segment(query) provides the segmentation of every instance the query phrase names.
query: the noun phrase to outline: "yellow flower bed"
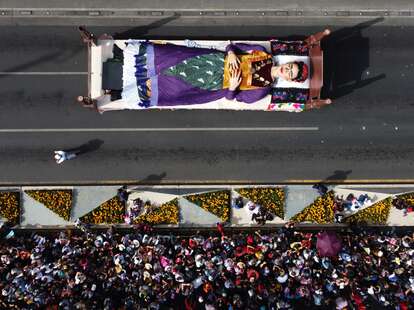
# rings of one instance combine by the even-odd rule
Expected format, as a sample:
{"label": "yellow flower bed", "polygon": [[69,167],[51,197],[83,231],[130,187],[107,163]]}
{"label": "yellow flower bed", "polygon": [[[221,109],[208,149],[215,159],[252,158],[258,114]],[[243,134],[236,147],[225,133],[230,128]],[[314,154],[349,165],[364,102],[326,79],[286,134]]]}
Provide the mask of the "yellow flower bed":
{"label": "yellow flower bed", "polygon": [[207,211],[212,213],[220,218],[224,222],[228,221],[230,217],[230,191],[224,190],[225,191],[207,192],[209,193],[198,194],[186,196],[184,198],[196,204]]}
{"label": "yellow flower bed", "polygon": [[147,214],[141,215],[133,221],[135,223],[144,223],[153,225],[162,224],[178,224],[179,220],[179,214],[178,199],[175,199],[163,204],[158,208],[152,211]]}
{"label": "yellow flower bed", "polygon": [[397,198],[401,199],[409,205],[412,206],[414,206],[414,192],[410,193],[397,196]]}
{"label": "yellow flower bed", "polygon": [[85,223],[96,224],[101,224],[108,223],[106,224],[124,223],[124,218],[126,209],[125,208],[125,204],[119,200],[118,196],[116,196],[105,202],[95,209],[80,218],[81,221]]}
{"label": "yellow flower bed", "polygon": [[49,209],[67,221],[69,221],[72,207],[72,190],[28,190],[24,192],[37,201],[45,205]]}
{"label": "yellow flower bed", "polygon": [[309,222],[321,224],[326,224],[334,222],[334,191],[329,191],[324,195],[316,199],[313,203],[291,218],[291,221],[299,223],[302,222]]}
{"label": "yellow flower bed", "polygon": [[388,198],[378,202],[373,205],[362,210],[346,218],[344,222],[355,224],[362,223],[373,224],[386,225],[387,221],[392,204],[392,198]]}
{"label": "yellow flower bed", "polygon": [[19,224],[20,220],[20,193],[18,192],[0,192],[0,216],[1,216],[5,218],[11,222],[15,224]]}
{"label": "yellow flower bed", "polygon": [[258,204],[262,206],[277,216],[283,219],[284,217],[284,210],[285,194],[283,188],[245,188],[236,190],[240,195],[250,200],[256,204]]}

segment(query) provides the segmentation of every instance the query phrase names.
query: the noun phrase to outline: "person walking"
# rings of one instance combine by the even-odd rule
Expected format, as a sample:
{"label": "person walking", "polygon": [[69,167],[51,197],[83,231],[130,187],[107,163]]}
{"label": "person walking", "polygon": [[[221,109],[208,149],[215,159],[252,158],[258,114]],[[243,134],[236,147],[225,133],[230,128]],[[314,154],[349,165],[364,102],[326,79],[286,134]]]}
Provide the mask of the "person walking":
{"label": "person walking", "polygon": [[104,141],[98,139],[94,139],[77,147],[72,148],[64,150],[60,150],[54,151],[54,158],[57,164],[62,164],[65,160],[69,160],[73,159],[82,154],[98,150],[100,147],[104,142]]}
{"label": "person walking", "polygon": [[59,151],[54,151],[54,158],[57,164],[61,164],[62,163],[66,160],[70,160],[75,158],[76,156],[77,158],[77,152],[70,151],[57,150]]}

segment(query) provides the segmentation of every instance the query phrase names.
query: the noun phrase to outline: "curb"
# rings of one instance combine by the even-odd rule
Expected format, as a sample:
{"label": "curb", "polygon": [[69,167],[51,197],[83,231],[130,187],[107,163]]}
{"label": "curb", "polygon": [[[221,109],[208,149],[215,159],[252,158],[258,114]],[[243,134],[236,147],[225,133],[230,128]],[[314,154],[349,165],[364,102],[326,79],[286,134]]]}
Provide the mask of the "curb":
{"label": "curb", "polygon": [[247,10],[217,10],[205,9],[201,10],[191,9],[162,9],[158,10],[150,9],[124,9],[102,8],[98,9],[88,8],[0,8],[0,18],[4,17],[25,18],[49,18],[53,17],[68,18],[80,18],[84,17],[93,18],[129,18],[168,17],[172,16],[183,17],[211,17],[215,18],[226,17],[255,17],[259,16],[266,17],[330,17],[338,17],[342,18],[347,17],[410,17],[414,16],[414,10],[371,9],[353,10],[332,10],[326,9],[298,10],[271,10],[267,9]]}
{"label": "curb", "polygon": [[82,186],[114,186],[125,185],[132,186],[149,187],[153,188],[159,186],[161,187],[166,186],[215,186],[219,185],[228,186],[248,185],[257,186],[273,184],[278,186],[289,185],[312,185],[318,183],[322,183],[333,186],[350,185],[348,186],[371,185],[375,186],[378,185],[394,187],[402,185],[414,186],[414,179],[364,179],[346,180],[336,179],[326,180],[322,179],[308,180],[299,180],[293,179],[291,180],[277,180],[273,181],[269,180],[261,180],[257,181],[249,180],[187,180],[167,180],[147,181],[125,180],[103,181],[100,182],[95,180],[87,181],[72,181],[66,182],[62,181],[52,182],[4,182],[0,181],[0,188],[9,188],[32,187],[59,187]]}
{"label": "curb", "polygon": [[[153,227],[152,233],[156,233],[175,234],[179,231],[179,234],[212,233],[219,234],[215,227],[180,227],[182,228],[162,227]],[[72,225],[66,226],[44,226],[40,227],[34,226],[17,227],[12,229],[18,234],[26,234],[36,232],[54,233],[64,230],[69,230],[73,232],[81,232],[81,230]],[[340,231],[351,229],[352,226],[345,224],[327,224],[323,225],[307,224],[295,224],[294,229],[298,231],[319,231],[323,230]],[[274,232],[283,227],[285,225],[259,226],[253,225],[255,226],[243,227],[232,227],[224,226],[224,230],[226,234],[245,232]],[[105,231],[111,228],[118,232],[139,232],[134,226],[120,225],[94,225],[89,228],[94,232]],[[402,231],[410,231],[414,230],[414,226],[390,226],[369,225],[357,228],[372,230],[379,230],[383,231],[387,230]]]}

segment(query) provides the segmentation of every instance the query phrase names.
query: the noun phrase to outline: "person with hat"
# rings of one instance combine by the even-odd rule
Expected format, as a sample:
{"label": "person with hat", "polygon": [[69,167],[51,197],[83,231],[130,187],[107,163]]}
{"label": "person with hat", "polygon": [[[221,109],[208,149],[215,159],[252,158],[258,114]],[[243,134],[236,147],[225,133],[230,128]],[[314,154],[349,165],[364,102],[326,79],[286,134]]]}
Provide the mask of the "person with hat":
{"label": "person with hat", "polygon": [[[115,306],[136,303],[140,307],[155,308],[161,304],[174,309],[183,305],[186,297],[196,299],[201,297],[203,303],[195,303],[204,309],[206,304],[217,309],[228,306],[257,309],[274,306],[282,297],[292,307],[326,306],[329,310],[341,305],[340,296],[351,307],[362,309],[375,302],[375,307],[404,307],[413,303],[414,279],[413,263],[414,251],[411,247],[411,234],[368,231],[355,235],[344,232],[344,245],[337,256],[329,259],[320,258],[314,250],[314,241],[311,236],[293,231],[287,239],[283,231],[269,234],[253,233],[226,234],[224,241],[217,237],[203,238],[199,236],[165,238],[149,232],[142,243],[143,236],[136,234],[126,235],[113,232],[97,234],[89,241],[85,235],[78,236],[60,235],[55,240],[38,234],[29,239],[30,248],[24,244],[25,238],[6,240],[0,248],[0,267],[3,277],[0,281],[0,292],[9,294],[3,301],[10,304],[23,300],[32,303],[53,304],[56,299],[67,307],[84,304],[89,308],[104,308],[110,303]],[[310,240],[311,246],[304,246],[302,240]],[[211,243],[207,248],[203,247],[205,239]],[[241,295],[233,300],[233,295],[243,291]],[[225,244],[231,245],[228,251],[224,250]],[[105,295],[111,295],[106,302]]]}

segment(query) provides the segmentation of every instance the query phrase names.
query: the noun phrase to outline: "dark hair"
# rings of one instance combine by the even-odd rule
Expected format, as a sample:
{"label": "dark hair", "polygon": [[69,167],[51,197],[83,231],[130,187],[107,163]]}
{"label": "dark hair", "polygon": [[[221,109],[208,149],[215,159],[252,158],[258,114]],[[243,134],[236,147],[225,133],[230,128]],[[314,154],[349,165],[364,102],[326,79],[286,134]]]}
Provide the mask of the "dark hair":
{"label": "dark hair", "polygon": [[293,79],[293,81],[298,82],[303,82],[307,79],[309,74],[309,70],[308,65],[301,61],[294,62],[298,67],[298,72],[297,76]]}

